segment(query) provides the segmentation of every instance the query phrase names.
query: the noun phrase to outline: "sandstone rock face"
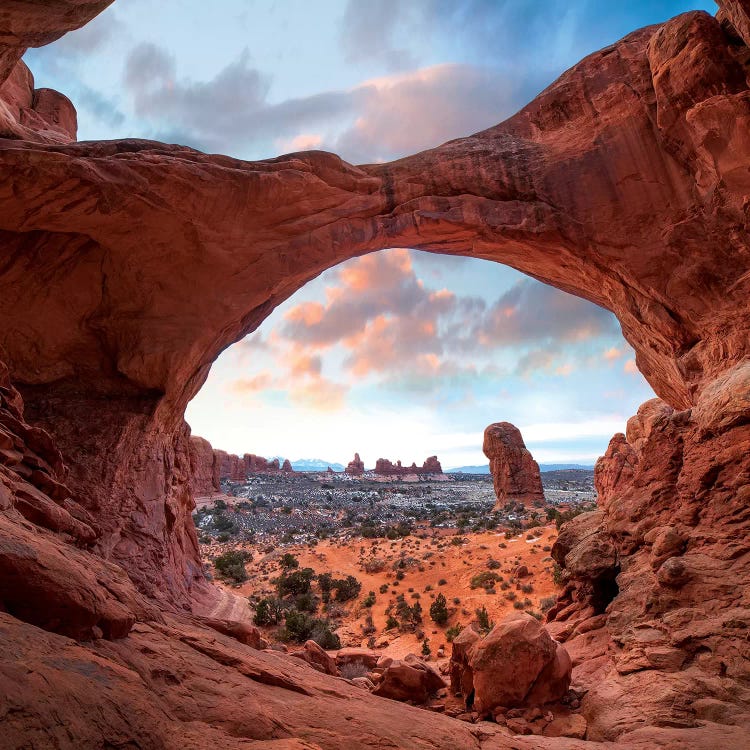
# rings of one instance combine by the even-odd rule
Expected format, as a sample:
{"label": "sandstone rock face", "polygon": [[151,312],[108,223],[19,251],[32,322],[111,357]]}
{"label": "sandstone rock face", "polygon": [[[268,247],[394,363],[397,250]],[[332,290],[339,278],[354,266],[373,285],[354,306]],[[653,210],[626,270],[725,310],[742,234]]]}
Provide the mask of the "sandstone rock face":
{"label": "sandstone rock face", "polygon": [[572,664],[563,647],[555,642],[545,628],[527,613],[511,614],[483,639],[475,643],[471,649],[469,659],[474,691],[474,708],[482,715],[491,713],[498,707],[514,708],[520,706],[541,704],[560,699],[569,687]]}
{"label": "sandstone rock face", "polygon": [[[0,78],[0,137],[12,137],[48,143],[65,143],[75,140],[77,131],[77,115],[72,103],[63,95],[51,89],[35,89],[33,75],[26,65],[20,59],[10,70],[4,81]],[[0,67],[2,67],[2,58],[0,54]]]}
{"label": "sandstone rock face", "polygon": [[364,472],[365,468],[364,463],[360,458],[359,453],[355,453],[354,458],[351,462],[348,463],[345,469],[345,474],[352,476],[361,476]]}
{"label": "sandstone rock face", "polygon": [[[486,131],[390,164],[352,166],[327,153],[298,153],[254,163],[152,142],[48,143],[72,137],[73,111],[57,95],[38,92],[18,59],[25,46],[44,43],[93,16],[107,1],[69,0],[34,3],[13,0],[0,8],[0,198],[4,265],[0,274],[0,397],[0,681],[13,704],[3,717],[3,738],[13,746],[247,747],[247,739],[278,740],[290,747],[538,747],[558,741],[513,739],[377,697],[282,654],[266,654],[185,615],[193,600],[212,591],[203,577],[192,519],[195,457],[183,413],[220,351],[249,332],[305,282],[344,259],[386,247],[405,246],[501,261],[614,311],[639,367],[664,402],[646,404],[596,468],[601,514],[595,528],[571,535],[563,560],[568,581],[549,624],[573,658],[589,740],[615,740],[622,748],[708,748],[748,746],[748,641],[750,430],[746,389],[750,328],[747,218],[750,107],[746,2],[724,0],[722,21],[694,12],[639,31],[580,62],[514,117]],[[565,670],[555,648],[551,677]]]}
{"label": "sandstone rock face", "polygon": [[226,479],[238,482],[244,482],[250,474],[262,474],[293,473],[294,469],[287,458],[281,466],[278,459],[268,460],[261,456],[247,453],[240,457],[219,449],[214,449],[208,441],[203,438],[190,435],[189,451],[191,475],[191,490],[198,495],[210,495],[220,491],[220,481]]}
{"label": "sandstone rock face", "polygon": [[191,489],[197,495],[209,495],[219,491],[220,487],[219,482],[218,468],[214,460],[214,450],[208,441],[198,436],[191,435],[189,443],[191,475]]}
{"label": "sandstone rock face", "polygon": [[515,426],[507,422],[499,422],[486,427],[484,434],[483,451],[489,460],[497,501],[496,507],[501,508],[509,501],[538,505],[544,503],[544,498],[539,467],[526,447],[520,432]]}
{"label": "sandstone rock face", "polygon": [[466,699],[472,696],[474,688],[472,671],[470,665],[470,655],[472,647],[481,640],[480,634],[471,627],[466,627],[453,639],[449,671],[451,692]]}
{"label": "sandstone rock face", "polygon": [[[750,425],[723,412],[715,416],[708,432],[705,411],[696,420],[689,411],[676,411],[659,400],[645,403],[628,423],[626,436],[615,436],[606,455],[596,465],[596,482],[601,510],[579,516],[563,527],[552,552],[568,579],[556,606],[548,612],[549,628],[566,644],[577,666],[573,677],[591,684],[581,706],[588,721],[587,739],[611,739],[644,726],[669,722],[669,726],[696,727],[704,714],[692,704],[701,700],[715,701],[739,723],[750,717],[750,692],[743,688],[750,651],[740,635],[750,618],[745,596],[750,586],[749,535]],[[720,393],[713,387],[711,399],[729,405],[730,415],[737,402],[732,393]],[[728,378],[725,387],[733,388],[734,378]],[[732,698],[726,691],[732,682]]]}

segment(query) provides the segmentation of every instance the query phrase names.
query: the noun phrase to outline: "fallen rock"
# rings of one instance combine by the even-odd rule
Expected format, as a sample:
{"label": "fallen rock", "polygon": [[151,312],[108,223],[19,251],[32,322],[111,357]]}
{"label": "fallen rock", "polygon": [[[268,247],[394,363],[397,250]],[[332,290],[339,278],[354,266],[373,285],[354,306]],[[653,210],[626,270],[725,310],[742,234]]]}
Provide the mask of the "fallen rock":
{"label": "fallen rock", "polygon": [[542,734],[547,737],[567,737],[577,739],[584,739],[586,735],[587,725],[586,719],[580,714],[569,714],[564,716],[557,716],[549,723],[544,728]]}
{"label": "fallen rock", "polygon": [[571,662],[563,647],[555,642],[544,627],[533,617],[525,613],[513,613],[500,623],[483,639],[472,646],[469,657],[474,689],[474,705],[479,714],[488,714],[498,707],[527,706],[531,695],[536,702],[545,702],[560,699],[567,690],[570,682]]}
{"label": "fallen rock", "polygon": [[472,671],[470,665],[470,653],[473,646],[481,640],[480,634],[471,627],[466,627],[452,640],[452,650],[449,664],[450,684],[451,690],[454,695],[461,695],[465,699],[472,695],[474,689]]}
{"label": "fallen rock", "polygon": [[306,662],[318,671],[334,676],[338,676],[339,672],[334,658],[327,653],[318,643],[312,640],[308,640],[304,644],[302,649],[296,651],[292,651],[290,655]]}
{"label": "fallen rock", "polygon": [[339,670],[344,666],[349,665],[361,665],[368,672],[378,665],[381,654],[367,649],[353,647],[341,648],[336,652],[335,663]]}
{"label": "fallen rock", "polygon": [[440,675],[428,665],[411,653],[402,660],[394,660],[383,671],[382,678],[373,691],[374,695],[400,701],[407,701],[419,704],[424,703],[439,690],[445,687],[445,683]]}

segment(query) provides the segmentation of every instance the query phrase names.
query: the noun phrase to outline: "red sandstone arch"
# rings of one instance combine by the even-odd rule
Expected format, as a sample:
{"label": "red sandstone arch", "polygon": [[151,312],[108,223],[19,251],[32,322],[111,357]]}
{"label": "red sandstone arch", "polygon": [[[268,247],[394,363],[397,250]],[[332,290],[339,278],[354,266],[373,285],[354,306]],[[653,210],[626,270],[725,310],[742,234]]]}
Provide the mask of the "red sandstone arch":
{"label": "red sandstone arch", "polygon": [[[637,364],[658,394],[678,410],[694,405],[707,385],[747,359],[750,250],[744,230],[750,181],[746,132],[750,121],[746,78],[733,41],[707,13],[691,13],[637,32],[580,62],[512,119],[480,133],[389,164],[354,167],[329,154],[309,151],[251,163],[146,141],[129,140],[61,145],[0,140],[0,225],[4,259],[0,272],[0,340],[11,377],[26,399],[28,419],[48,428],[72,462],[71,484],[103,520],[102,551],[125,564],[148,590],[166,570],[178,592],[196,572],[195,541],[189,524],[184,409],[221,351],[257,326],[273,307],[323,270],[347,258],[387,247],[402,246],[496,260],[614,311],[637,354]],[[137,564],[143,554],[153,559],[145,566]]]}

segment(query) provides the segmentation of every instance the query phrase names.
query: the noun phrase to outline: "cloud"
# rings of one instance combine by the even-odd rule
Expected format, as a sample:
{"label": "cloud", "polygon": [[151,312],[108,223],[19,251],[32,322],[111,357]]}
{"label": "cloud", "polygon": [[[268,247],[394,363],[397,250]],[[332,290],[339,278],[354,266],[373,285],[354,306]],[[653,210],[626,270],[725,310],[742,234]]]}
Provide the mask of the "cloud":
{"label": "cloud", "polygon": [[429,292],[415,276],[408,249],[396,249],[385,252],[375,253],[351,261],[335,272],[326,291],[326,303],[306,302],[291,308],[285,316],[279,334],[290,341],[324,349],[342,341],[350,349],[361,348],[372,337],[390,336],[389,330],[403,318],[410,318],[409,330],[419,328],[419,336],[431,338],[435,332],[430,333],[429,326],[439,314],[454,303],[454,296],[446,292]]}
{"label": "cloud", "polygon": [[624,372],[631,375],[635,375],[640,374],[636,364],[635,359],[629,359],[624,363],[623,370]]}
{"label": "cloud", "polygon": [[463,64],[444,64],[365,81],[350,89],[322,91],[312,95],[273,102],[269,100],[271,77],[251,65],[247,49],[208,81],[192,81],[179,77],[175,58],[154,43],[141,43],[131,50],[125,64],[124,83],[136,114],[152,127],[152,135],[208,150],[240,155],[249,149],[257,150],[327,148],[356,163],[391,159],[440,144],[494,124],[517,107],[512,85],[489,69]]}
{"label": "cloud", "polygon": [[263,371],[249,378],[243,378],[233,381],[230,386],[231,390],[239,394],[255,394],[268,389],[273,385],[274,380],[272,374],[267,371]]}
{"label": "cloud", "polygon": [[619,358],[623,355],[624,351],[622,348],[610,347],[603,352],[603,358],[608,361],[613,361]]}
{"label": "cloud", "polygon": [[[579,366],[590,369],[603,360],[589,351],[593,341],[608,341],[620,331],[614,315],[590,303],[531,279],[521,279],[490,304],[478,297],[457,295],[446,289],[431,289],[416,275],[409,250],[397,249],[368,255],[343,264],[328,277],[324,301],[306,301],[290,308],[272,336],[280,347],[292,347],[287,359],[303,356],[305,352],[323,352],[338,346],[344,356],[340,363],[353,379],[379,375],[396,389],[411,388],[415,378],[454,379],[471,377],[464,363],[465,357],[484,359],[496,352],[511,352],[515,358],[514,375],[526,378],[538,371],[566,378]],[[605,350],[604,361],[621,356],[623,351],[611,346]]]}
{"label": "cloud", "polygon": [[473,337],[484,346],[494,346],[535,342],[578,342],[616,333],[620,330],[616,318],[612,313],[577,297],[560,291],[550,286],[525,278],[517,283],[501,296],[490,308],[484,317],[473,329]]}
{"label": "cloud", "polygon": [[346,397],[349,390],[349,386],[341,383],[337,383],[324,377],[314,377],[309,380],[300,384],[293,384],[289,389],[289,396],[292,403],[314,410],[328,412],[341,410],[344,406]]}
{"label": "cloud", "polygon": [[400,70],[415,66],[415,60],[410,50],[403,46],[397,48],[395,40],[398,30],[406,25],[411,27],[414,20],[419,18],[421,8],[415,3],[404,3],[397,0],[378,0],[378,2],[365,2],[350,0],[345,10],[341,25],[340,34],[341,45],[347,62],[378,61],[384,63],[389,70]]}

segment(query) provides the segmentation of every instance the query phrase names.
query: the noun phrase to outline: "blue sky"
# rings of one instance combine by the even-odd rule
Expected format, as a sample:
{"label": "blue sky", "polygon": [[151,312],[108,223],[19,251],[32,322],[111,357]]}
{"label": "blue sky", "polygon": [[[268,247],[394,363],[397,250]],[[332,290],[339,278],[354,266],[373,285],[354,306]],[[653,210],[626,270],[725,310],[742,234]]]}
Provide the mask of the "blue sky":
{"label": "blue sky", "polygon": [[[715,12],[713,2],[561,0],[346,0],[311,3],[300,0],[223,0],[220,4],[186,0],[120,0],[86,27],[25,56],[37,83],[64,91],[79,109],[79,139],[152,138],[254,160],[308,147],[332,150],[356,164],[393,159],[487,127],[509,116],[583,56],[613,42],[634,29],[695,8]],[[186,415],[195,432],[230,451],[347,461],[357,449],[369,467],[380,456],[412,462],[437,453],[445,466],[482,463],[481,434],[488,423],[504,419],[518,424],[537,460],[591,462],[604,451],[609,438],[652,392],[635,368],[632,354],[611,314],[499,265],[479,260],[435,256],[400,248],[355,260],[324,273],[276,310],[257,332],[224,353]]]}

